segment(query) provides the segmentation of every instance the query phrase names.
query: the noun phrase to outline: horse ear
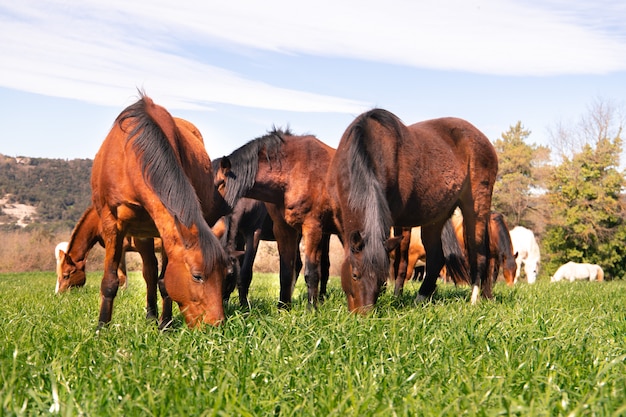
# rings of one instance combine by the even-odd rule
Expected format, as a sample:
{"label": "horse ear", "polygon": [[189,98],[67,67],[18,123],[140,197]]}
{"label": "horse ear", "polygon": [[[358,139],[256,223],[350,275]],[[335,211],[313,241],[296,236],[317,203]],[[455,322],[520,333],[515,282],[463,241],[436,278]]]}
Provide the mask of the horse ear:
{"label": "horse ear", "polygon": [[517,259],[519,252],[515,252],[514,255],[514,259]]}
{"label": "horse ear", "polygon": [[231,167],[231,163],[228,157],[225,156],[221,158],[220,163],[220,169],[225,172],[226,172],[230,171]]}
{"label": "horse ear", "polygon": [[193,246],[193,242],[195,241],[194,230],[197,231],[196,225],[193,225],[189,228],[182,224],[178,218],[178,216],[174,216],[174,220],[178,234],[180,235],[186,249],[188,249]]}
{"label": "horse ear", "polygon": [[398,248],[403,237],[401,236],[397,236],[395,237],[389,238],[385,243],[385,247],[387,252],[390,252]]}
{"label": "horse ear", "polygon": [[359,231],[353,231],[350,235],[350,249],[352,253],[359,253],[363,250],[364,246],[364,242],[362,237]]}

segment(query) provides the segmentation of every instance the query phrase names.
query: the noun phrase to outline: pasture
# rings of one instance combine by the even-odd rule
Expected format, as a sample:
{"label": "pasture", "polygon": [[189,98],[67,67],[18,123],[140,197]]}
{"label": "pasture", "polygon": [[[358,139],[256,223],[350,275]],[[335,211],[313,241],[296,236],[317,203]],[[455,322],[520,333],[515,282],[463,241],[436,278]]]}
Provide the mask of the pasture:
{"label": "pasture", "polygon": [[470,288],[440,284],[432,302],[421,306],[412,305],[418,286],[409,282],[402,297],[394,298],[389,287],[369,316],[349,315],[338,277],[330,277],[329,298],[316,312],[307,310],[307,291],[301,276],[298,282],[291,311],[277,311],[279,287],[277,274],[255,274],[250,291],[251,310],[240,308],[235,293],[225,308],[227,320],[222,327],[190,330],[175,306],[175,328],[164,333],[145,319],[145,285],[138,272],[130,272],[128,290],[119,293],[110,325],[97,332],[100,272],[89,272],[86,287],[58,296],[53,294],[55,282],[53,272],[0,274],[0,367],[2,415],[37,415],[41,414],[78,415],[310,416],[515,415],[614,416],[626,414],[626,281],[551,283],[543,276],[532,287],[522,282],[511,288],[499,282],[494,288],[494,299],[470,305]]}

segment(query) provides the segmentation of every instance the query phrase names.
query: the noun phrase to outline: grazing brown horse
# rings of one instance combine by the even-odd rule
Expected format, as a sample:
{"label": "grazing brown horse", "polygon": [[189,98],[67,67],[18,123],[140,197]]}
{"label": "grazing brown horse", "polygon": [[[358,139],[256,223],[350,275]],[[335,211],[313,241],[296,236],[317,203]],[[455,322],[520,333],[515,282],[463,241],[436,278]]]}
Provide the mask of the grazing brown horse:
{"label": "grazing brown horse", "polygon": [[389,271],[388,240],[391,226],[404,227],[422,226],[421,234],[426,253],[426,275],[418,293],[418,301],[431,296],[436,288],[436,281],[444,262],[441,233],[444,224],[457,206],[461,208],[464,218],[472,284],[472,303],[476,302],[481,289],[485,297],[491,298],[491,281],[486,279],[488,248],[487,226],[491,204],[491,198],[498,167],[495,149],[486,137],[470,123],[457,118],[443,118],[405,126],[397,116],[385,110],[375,109],[358,116],[343,134],[330,168],[327,184],[336,206],[334,211],[343,238],[345,257],[341,272],[342,284],[351,311],[365,312],[375,304]]}
{"label": "grazing brown horse", "polygon": [[216,173],[216,184],[220,186],[225,199],[230,206],[234,207],[239,199],[246,196],[272,204],[267,206],[268,212],[274,224],[273,231],[278,245],[280,261],[280,306],[288,307],[291,303],[293,291],[297,277],[300,235],[303,241],[305,257],[305,278],[308,289],[308,302],[314,306],[325,291],[329,268],[328,251],[330,233],[336,232],[332,220],[330,201],[325,186],[325,176],[335,150],[312,136],[295,136],[289,131],[273,130],[266,135],[249,142],[223,159],[220,168]]}
{"label": "grazing brown horse", "polygon": [[[505,282],[511,286],[515,284],[515,275],[517,266],[516,261],[516,254],[514,253],[509,231],[503,216],[499,213],[495,212],[491,212],[489,222],[489,261],[488,268],[489,274],[494,284],[497,280],[501,266]],[[464,238],[463,217],[460,215],[452,215],[450,222],[461,248],[464,248]],[[452,277],[454,282],[458,284],[463,283],[469,284],[469,282],[461,277]],[[459,256],[462,262],[467,263],[465,252],[449,256]]]}
{"label": "grazing brown horse", "polygon": [[168,262],[164,269],[162,284],[165,293],[163,325],[171,320],[165,306],[173,301],[177,302],[188,326],[194,327],[203,323],[216,325],[225,319],[222,301],[222,282],[227,269],[228,259],[221,245],[206,223],[213,224],[221,216],[219,195],[209,178],[213,178],[211,163],[197,131],[190,128],[191,124],[178,122],[162,107],[155,105],[150,98],[142,94],[140,100],[127,108],[119,115],[94,160],[92,172],[92,200],[101,220],[105,255],[104,275],[101,285],[100,324],[110,323],[113,306],[119,283],[116,271],[123,252],[123,242],[126,235],[141,237],[161,237]]}
{"label": "grazing brown horse", "polygon": [[[225,280],[223,290],[224,300],[228,300],[232,292],[237,288],[240,305],[245,308],[249,306],[248,294],[253,275],[253,266],[260,241],[275,241],[274,232],[274,225],[266,207],[272,205],[258,200],[243,198],[237,202],[232,213],[225,217],[225,231],[221,241],[228,254],[243,253],[243,256],[238,258],[240,262],[240,268],[237,274],[229,274]],[[296,276],[301,271],[302,263],[299,252],[296,252]],[[213,161],[214,167],[219,166],[219,159]]]}
{"label": "grazing brown horse", "polygon": [[[91,205],[83,214],[73,230],[66,250],[57,254],[60,264],[58,270],[57,282],[55,293],[61,293],[66,291],[70,288],[83,286],[86,281],[86,273],[85,273],[87,257],[92,247],[97,243],[105,247],[101,236],[102,232],[100,218],[95,208]],[[146,309],[148,318],[157,318],[156,294],[158,279],[158,263],[155,253],[162,250],[160,238],[155,248],[155,240],[151,238],[144,239],[127,237],[124,239],[123,248],[124,253],[121,258],[118,273],[121,288],[125,286],[126,278],[125,253],[129,251],[135,251],[139,253],[142,259],[143,275],[147,288],[147,305]]]}

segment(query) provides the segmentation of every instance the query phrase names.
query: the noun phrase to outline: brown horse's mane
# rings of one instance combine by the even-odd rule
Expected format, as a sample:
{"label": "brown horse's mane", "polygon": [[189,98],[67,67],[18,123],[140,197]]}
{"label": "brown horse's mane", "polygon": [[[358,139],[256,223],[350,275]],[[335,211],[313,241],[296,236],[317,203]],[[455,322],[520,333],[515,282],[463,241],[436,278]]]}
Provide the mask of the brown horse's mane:
{"label": "brown horse's mane", "polygon": [[285,136],[293,136],[293,133],[288,129],[285,130],[274,128],[265,135],[250,141],[246,144],[232,152],[229,156],[225,157],[230,161],[231,166],[230,177],[226,191],[225,200],[232,209],[241,197],[254,186],[259,164],[259,155],[264,149],[268,164],[274,162],[280,163],[282,155],[281,151]]}
{"label": "brown horse's mane", "polygon": [[[71,233],[67,249],[68,255],[72,250],[76,242],[76,235],[82,226],[85,222],[87,218],[92,212],[96,210],[94,206],[90,206],[81,216],[79,220],[74,228]],[[93,247],[97,241],[104,248],[104,243],[100,234],[95,233],[92,241],[88,243],[89,247]],[[73,259],[73,261],[80,261],[83,259]]]}
{"label": "brown horse's mane", "polygon": [[[134,139],[132,146],[137,158],[141,164],[144,180],[158,197],[172,216],[176,218],[188,228],[194,225],[198,226],[199,239],[205,258],[209,263],[219,258],[224,265],[226,261],[225,254],[219,242],[206,223],[198,197],[181,164],[186,162],[185,158],[178,159],[173,146],[183,147],[182,137],[171,115],[163,108],[154,104],[150,98],[141,93],[141,97],[139,101],[125,109],[117,118],[116,122],[123,131],[122,123],[130,118],[132,130],[127,134],[127,141]],[[166,128],[173,137],[167,138]]]}
{"label": "brown horse's mane", "polygon": [[491,213],[491,219],[497,224],[499,248],[501,253],[513,253],[512,243],[506,223],[501,213]]}
{"label": "brown horse's mane", "polygon": [[351,138],[348,153],[350,184],[348,198],[348,203],[350,208],[363,216],[363,240],[369,240],[370,244],[365,245],[363,253],[364,262],[362,266],[364,270],[371,268],[376,276],[384,276],[379,272],[388,270],[389,261],[384,245],[392,225],[391,213],[383,187],[378,178],[385,174],[376,172],[382,168],[376,166],[373,159],[378,152],[376,148],[376,138],[372,134],[371,122],[376,122],[389,131],[401,141],[404,135],[406,128],[399,118],[389,111],[382,109],[374,109],[360,115],[347,130],[344,136]]}
{"label": "brown horse's mane", "polygon": [[[181,166],[181,162],[177,156],[170,142],[159,121],[155,120],[153,114],[149,113],[148,105],[152,105],[151,100],[142,94],[141,99],[134,104],[126,108],[118,117],[116,121],[122,130],[122,123],[131,118],[132,129],[127,136],[127,141],[134,139],[132,147],[141,164],[144,179],[158,196],[170,213],[178,218],[184,225],[188,227],[197,222],[202,212],[198,198],[194,190]],[[174,129],[174,143],[180,143],[180,135],[177,129]],[[163,109],[170,118],[172,117]]]}

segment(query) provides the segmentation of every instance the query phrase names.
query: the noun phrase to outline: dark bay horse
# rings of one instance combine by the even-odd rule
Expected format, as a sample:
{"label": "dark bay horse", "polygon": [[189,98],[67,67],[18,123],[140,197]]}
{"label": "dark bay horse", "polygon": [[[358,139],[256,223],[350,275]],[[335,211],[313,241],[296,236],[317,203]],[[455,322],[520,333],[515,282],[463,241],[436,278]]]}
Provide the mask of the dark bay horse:
{"label": "dark bay horse", "polygon": [[[248,295],[253,275],[253,266],[260,241],[276,241],[274,234],[274,223],[268,212],[267,206],[272,211],[277,209],[270,203],[265,203],[261,201],[247,198],[243,198],[238,201],[230,215],[224,217],[225,225],[225,230],[221,239],[228,254],[244,254],[238,258],[240,265],[239,271],[235,274],[229,274],[225,280],[223,290],[224,300],[228,300],[232,292],[237,288],[239,301],[242,307],[249,307]],[[295,273],[297,277],[302,267],[302,263],[299,251],[297,251],[295,260],[296,264]],[[220,158],[213,161],[214,167],[219,166]]]}
{"label": "dark bay horse", "polygon": [[457,206],[463,212],[471,278],[473,287],[471,301],[475,303],[481,290],[485,297],[491,298],[491,280],[486,279],[488,250],[487,226],[491,204],[491,198],[498,167],[495,149],[486,137],[470,123],[457,118],[442,118],[405,126],[396,115],[382,109],[375,109],[358,116],[343,134],[330,168],[327,183],[335,205],[336,222],[343,236],[345,257],[341,272],[342,284],[351,311],[365,312],[375,304],[389,271],[388,241],[391,226],[404,227],[422,226],[421,234],[426,253],[426,275],[418,293],[418,302],[431,296],[436,288],[436,281],[444,262],[441,235],[443,225]]}
{"label": "dark bay horse", "polygon": [[[219,207],[221,198],[209,178],[213,178],[211,163],[198,132],[189,122],[174,119],[163,107],[154,104],[150,98],[142,94],[140,100],[127,108],[119,115],[94,160],[92,172],[92,200],[102,222],[102,237],[105,247],[105,270],[101,285],[100,325],[110,322],[113,306],[119,283],[116,271],[123,252],[123,242],[126,235],[151,238],[160,236],[167,259],[162,283],[167,303],[177,302],[188,326],[193,327],[206,323],[215,325],[223,321],[222,282],[228,266],[228,257],[207,223],[212,224],[222,215]],[[161,325],[167,324],[171,317],[166,317],[166,300]]]}
{"label": "dark bay horse", "polygon": [[331,206],[325,185],[325,177],[335,150],[311,135],[295,136],[291,132],[274,129],[266,135],[251,141],[224,158],[216,175],[216,181],[227,203],[233,208],[243,196],[271,203],[266,206],[273,223],[273,231],[278,245],[280,260],[280,296],[279,305],[287,307],[291,304],[293,291],[297,277],[300,237],[304,245],[305,263],[305,278],[308,289],[308,302],[314,306],[325,291],[329,268],[328,251],[330,234],[336,232],[332,220]]}
{"label": "dark bay horse", "polygon": [[[54,293],[62,293],[73,287],[83,286],[86,281],[86,263],[88,254],[94,245],[98,243],[104,247],[104,243],[102,239],[102,230],[100,218],[95,208],[91,205],[82,215],[72,232],[66,250],[57,254],[59,261],[57,283]],[[118,275],[121,287],[124,287],[126,279],[125,258],[125,253],[129,251],[135,251],[139,253],[142,259],[143,275],[147,288],[147,305],[146,310],[148,318],[157,318],[157,303],[158,263],[155,253],[162,250],[160,239],[156,248],[154,238],[141,239],[128,237],[124,238],[123,252],[118,269]]]}

